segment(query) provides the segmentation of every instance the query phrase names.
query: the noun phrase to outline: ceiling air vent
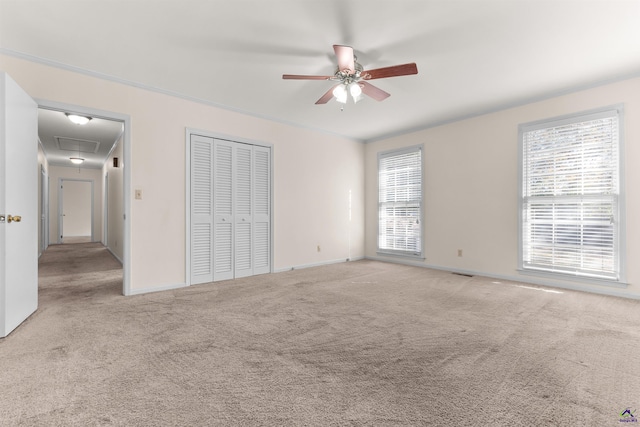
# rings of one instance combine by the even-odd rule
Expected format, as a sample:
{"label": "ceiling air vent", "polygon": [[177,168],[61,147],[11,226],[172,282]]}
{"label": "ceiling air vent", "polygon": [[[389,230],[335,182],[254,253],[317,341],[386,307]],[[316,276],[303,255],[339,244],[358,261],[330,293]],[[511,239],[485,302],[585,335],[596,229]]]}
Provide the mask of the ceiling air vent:
{"label": "ceiling air vent", "polygon": [[78,153],[96,153],[99,147],[100,143],[101,142],[88,140],[63,137],[56,136],[55,139],[57,147],[61,150],[73,152]]}

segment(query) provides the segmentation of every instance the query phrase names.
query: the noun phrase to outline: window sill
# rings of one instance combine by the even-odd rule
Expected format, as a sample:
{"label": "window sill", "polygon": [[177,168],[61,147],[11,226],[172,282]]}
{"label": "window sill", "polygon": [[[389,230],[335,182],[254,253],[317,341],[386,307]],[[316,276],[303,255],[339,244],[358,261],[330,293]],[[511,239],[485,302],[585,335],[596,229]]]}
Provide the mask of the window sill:
{"label": "window sill", "polygon": [[422,260],[423,262],[426,258],[423,255],[419,254],[400,253],[390,252],[386,252],[378,251],[375,253],[379,256],[388,257],[402,258],[407,259]]}
{"label": "window sill", "polygon": [[566,273],[559,273],[533,269],[518,268],[517,270],[519,274],[523,275],[555,280],[560,281],[577,282],[583,284],[605,286],[625,289],[628,287],[628,283],[611,279],[598,278],[585,276],[573,275]]}

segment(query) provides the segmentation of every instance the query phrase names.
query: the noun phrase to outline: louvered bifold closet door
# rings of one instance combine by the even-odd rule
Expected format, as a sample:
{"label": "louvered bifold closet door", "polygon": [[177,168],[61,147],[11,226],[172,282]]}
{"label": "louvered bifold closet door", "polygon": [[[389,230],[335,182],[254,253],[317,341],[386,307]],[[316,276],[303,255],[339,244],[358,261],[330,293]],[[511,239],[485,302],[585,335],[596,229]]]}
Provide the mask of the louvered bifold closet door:
{"label": "louvered bifold closet door", "polygon": [[252,202],[253,196],[252,186],[253,178],[253,146],[251,145],[236,143],[234,149],[234,162],[235,170],[234,177],[235,191],[234,195],[235,239],[234,245],[235,249],[235,254],[234,261],[236,278],[250,276],[253,274],[252,234],[253,212]]}
{"label": "louvered bifold closet door", "polygon": [[270,148],[218,139],[191,135],[191,261],[191,284],[230,279],[271,272],[271,167]]}
{"label": "louvered bifold closet door", "polygon": [[212,176],[213,172],[213,139],[194,135],[191,139],[191,248],[191,284],[211,282],[213,279],[213,190],[212,186],[213,182]]}
{"label": "louvered bifold closet door", "polygon": [[270,149],[266,147],[254,146],[253,200],[253,264],[254,274],[270,273],[270,216],[271,194]]}
{"label": "louvered bifold closet door", "polygon": [[234,143],[216,139],[214,145],[214,169],[213,190],[214,228],[213,243],[214,251],[213,255],[214,281],[230,279],[234,278],[234,227],[233,204],[234,185],[233,178],[235,170],[233,159]]}

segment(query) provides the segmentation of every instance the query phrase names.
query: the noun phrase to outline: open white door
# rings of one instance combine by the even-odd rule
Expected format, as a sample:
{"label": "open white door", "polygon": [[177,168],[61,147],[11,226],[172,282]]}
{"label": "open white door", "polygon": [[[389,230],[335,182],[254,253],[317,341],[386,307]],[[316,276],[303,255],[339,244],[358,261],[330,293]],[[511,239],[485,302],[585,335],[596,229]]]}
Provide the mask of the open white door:
{"label": "open white door", "polygon": [[0,72],[0,337],[5,337],[19,325],[37,309],[38,295],[38,229],[37,184],[38,180],[37,151],[37,104],[5,72]]}

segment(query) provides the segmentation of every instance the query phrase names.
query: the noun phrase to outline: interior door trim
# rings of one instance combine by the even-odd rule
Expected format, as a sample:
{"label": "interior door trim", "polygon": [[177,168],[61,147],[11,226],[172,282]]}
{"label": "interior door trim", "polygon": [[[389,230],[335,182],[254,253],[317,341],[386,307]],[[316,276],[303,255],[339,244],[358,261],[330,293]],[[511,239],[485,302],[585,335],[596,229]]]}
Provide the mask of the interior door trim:
{"label": "interior door trim", "polygon": [[124,218],[123,253],[123,286],[122,293],[126,296],[133,295],[131,288],[131,177],[131,173],[134,166],[131,156],[131,117],[130,115],[87,107],[69,104],[49,100],[34,98],[39,108],[61,111],[70,111],[93,117],[122,122],[124,124],[123,139],[123,155],[121,161],[122,165],[126,165],[123,171],[123,211]]}

